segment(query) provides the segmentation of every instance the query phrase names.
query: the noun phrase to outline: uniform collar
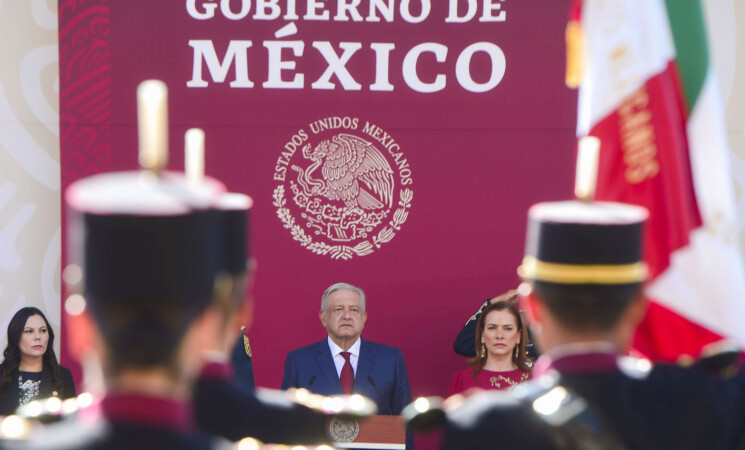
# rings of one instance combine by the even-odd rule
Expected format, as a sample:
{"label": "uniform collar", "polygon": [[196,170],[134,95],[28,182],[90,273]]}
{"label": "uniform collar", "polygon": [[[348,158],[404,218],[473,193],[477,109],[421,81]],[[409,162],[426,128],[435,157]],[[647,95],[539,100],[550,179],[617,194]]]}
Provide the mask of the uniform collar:
{"label": "uniform collar", "polygon": [[234,373],[234,369],[231,363],[226,361],[214,361],[205,363],[200,374],[200,378],[205,379],[210,379],[229,380],[233,378]]}
{"label": "uniform collar", "polygon": [[169,429],[184,433],[190,432],[193,428],[191,405],[185,402],[167,398],[150,397],[144,395],[117,393],[110,393],[101,401],[101,409],[105,417],[113,423],[119,423],[151,426],[156,428]]}
{"label": "uniform collar", "polygon": [[614,345],[608,342],[599,341],[564,345],[557,347],[539,357],[534,366],[534,376],[541,376],[552,370],[562,373],[592,373],[609,372],[618,370],[618,361],[619,355]]}

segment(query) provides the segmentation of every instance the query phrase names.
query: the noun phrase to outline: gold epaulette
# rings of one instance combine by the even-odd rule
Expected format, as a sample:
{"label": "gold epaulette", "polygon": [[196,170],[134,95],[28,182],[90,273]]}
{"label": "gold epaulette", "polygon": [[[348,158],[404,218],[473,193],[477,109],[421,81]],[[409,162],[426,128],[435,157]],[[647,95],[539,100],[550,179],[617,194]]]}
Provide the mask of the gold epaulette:
{"label": "gold epaulette", "polygon": [[250,345],[248,336],[245,334],[246,330],[246,326],[242,326],[244,327],[241,327],[241,331],[243,334],[243,343],[245,354],[250,358],[252,358],[252,353]]}
{"label": "gold epaulette", "polygon": [[252,358],[252,353],[250,345],[248,336],[244,334],[243,336],[243,340],[244,348],[246,355],[250,358]]}

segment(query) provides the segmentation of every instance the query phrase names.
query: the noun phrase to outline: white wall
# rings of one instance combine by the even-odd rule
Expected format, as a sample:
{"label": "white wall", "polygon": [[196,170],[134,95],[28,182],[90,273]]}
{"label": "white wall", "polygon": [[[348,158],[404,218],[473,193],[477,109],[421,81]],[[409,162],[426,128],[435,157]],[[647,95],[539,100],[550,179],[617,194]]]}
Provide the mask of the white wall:
{"label": "white wall", "polygon": [[[15,312],[22,306],[32,305],[41,308],[59,335],[60,320],[60,200],[57,0],[0,0],[0,302],[0,352],[5,348],[7,323]],[[59,339],[55,349],[59,355]]]}

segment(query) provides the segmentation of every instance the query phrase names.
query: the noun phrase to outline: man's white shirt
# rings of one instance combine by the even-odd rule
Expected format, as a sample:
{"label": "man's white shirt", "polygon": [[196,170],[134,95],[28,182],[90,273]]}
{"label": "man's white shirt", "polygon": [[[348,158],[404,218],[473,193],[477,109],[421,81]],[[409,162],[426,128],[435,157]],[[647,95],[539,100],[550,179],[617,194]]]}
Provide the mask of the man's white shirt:
{"label": "man's white shirt", "polygon": [[[344,357],[341,354],[344,350],[332,341],[331,337],[327,337],[328,343],[331,352],[338,376],[340,377],[341,371],[345,361]],[[361,340],[359,337],[354,344],[347,351],[351,353],[350,362],[356,378],[356,376],[361,344]]]}

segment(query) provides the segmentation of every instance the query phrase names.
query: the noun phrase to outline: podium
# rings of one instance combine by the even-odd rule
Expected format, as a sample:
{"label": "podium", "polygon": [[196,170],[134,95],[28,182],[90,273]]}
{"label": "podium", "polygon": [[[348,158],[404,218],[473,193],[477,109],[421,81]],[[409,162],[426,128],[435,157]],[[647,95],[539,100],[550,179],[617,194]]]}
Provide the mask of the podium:
{"label": "podium", "polygon": [[360,420],[335,418],[329,423],[329,434],[335,447],[353,449],[388,449],[405,450],[406,434],[405,425],[402,418],[396,415],[374,415]]}

